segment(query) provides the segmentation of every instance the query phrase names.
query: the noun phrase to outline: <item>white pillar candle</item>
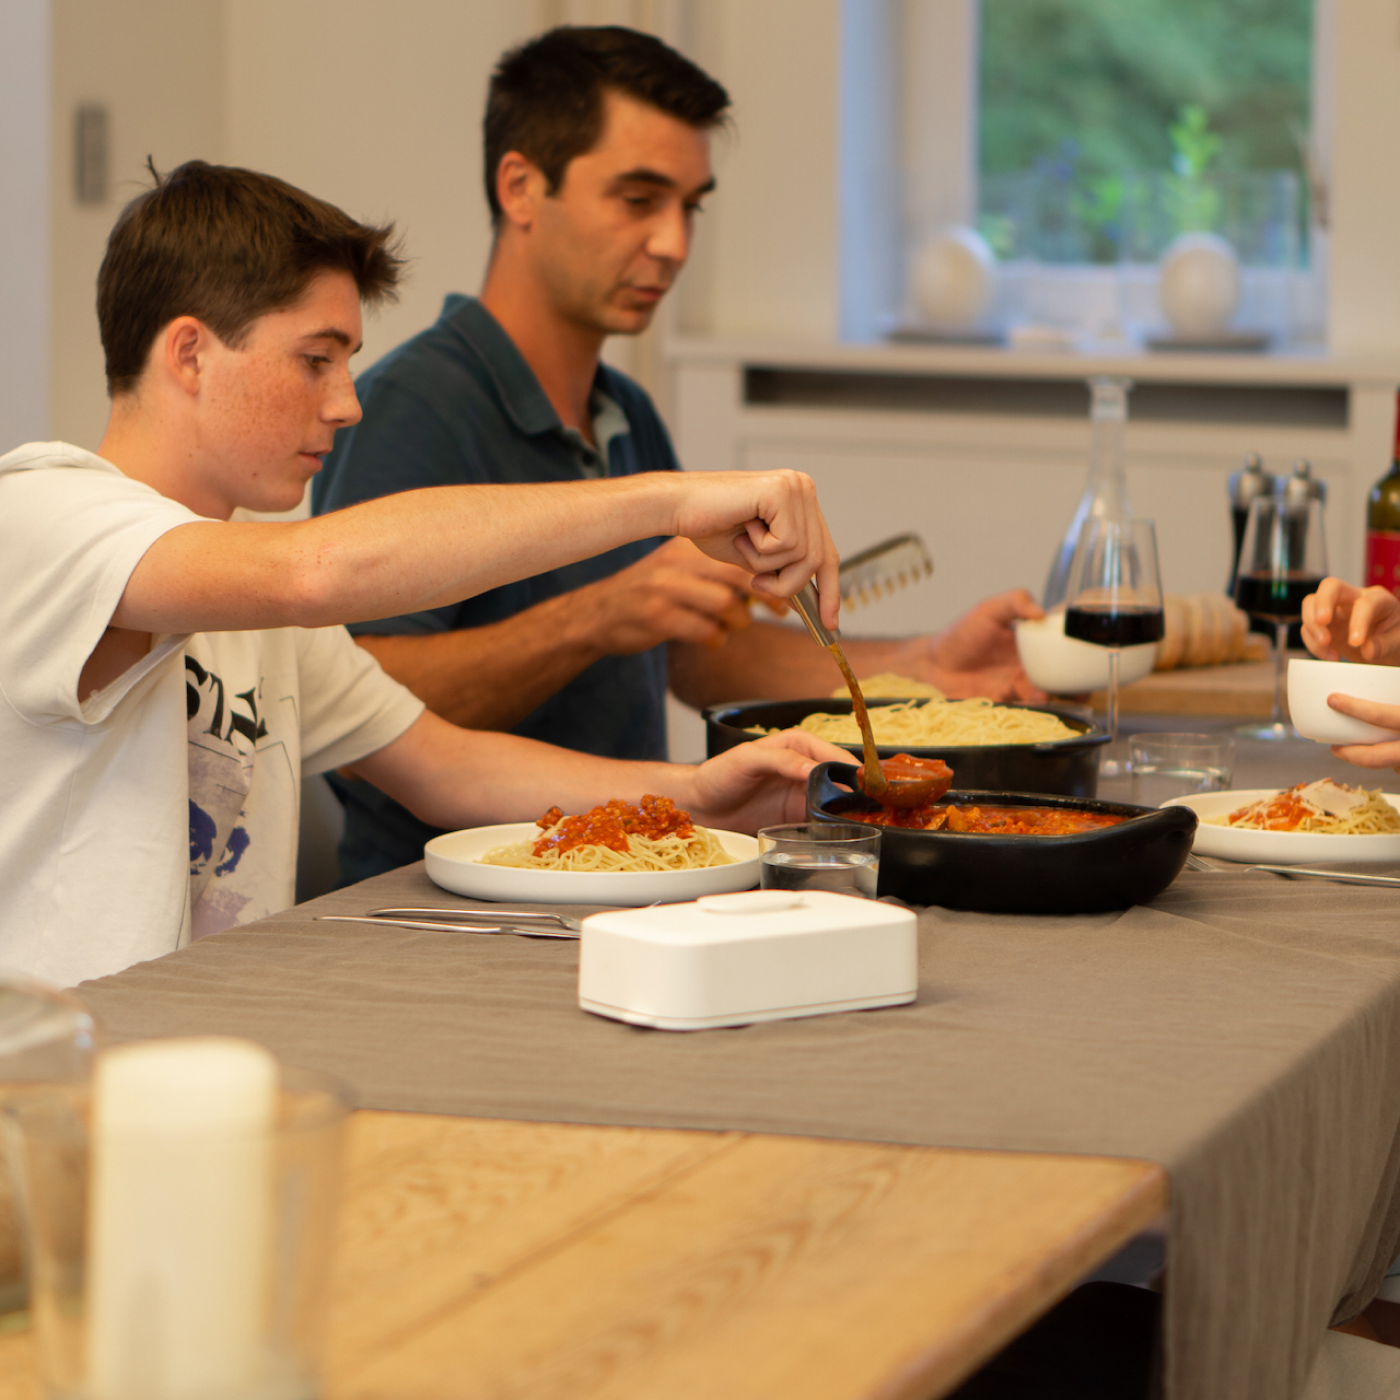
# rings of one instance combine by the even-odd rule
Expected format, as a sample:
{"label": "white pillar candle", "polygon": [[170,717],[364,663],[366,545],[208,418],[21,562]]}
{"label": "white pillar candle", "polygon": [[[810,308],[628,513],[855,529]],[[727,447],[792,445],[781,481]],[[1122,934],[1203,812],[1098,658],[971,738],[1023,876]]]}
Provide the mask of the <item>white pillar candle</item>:
{"label": "white pillar candle", "polygon": [[266,1050],[250,1042],[215,1037],[139,1043],[99,1055],[94,1073],[87,1299],[88,1391],[93,1400],[184,1400],[188,1397],[233,1394],[257,1381],[270,1249],[272,1138],[278,1080],[276,1061]]}

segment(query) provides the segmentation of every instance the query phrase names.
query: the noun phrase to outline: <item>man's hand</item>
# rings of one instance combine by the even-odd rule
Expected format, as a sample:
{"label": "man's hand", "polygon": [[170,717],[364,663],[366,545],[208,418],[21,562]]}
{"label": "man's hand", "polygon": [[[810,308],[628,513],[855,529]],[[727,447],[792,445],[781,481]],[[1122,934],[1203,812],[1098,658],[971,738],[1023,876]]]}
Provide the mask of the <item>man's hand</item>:
{"label": "man's hand", "polygon": [[1043,700],[1047,697],[1027,679],[1017,653],[1013,623],[1019,619],[1038,619],[1045,614],[1025,589],[1016,589],[981,601],[944,631],[927,639],[927,662],[920,677],[942,688],[952,699],[983,695],[994,700]]}
{"label": "man's hand", "polygon": [[1323,580],[1316,593],[1304,599],[1302,633],[1304,643],[1315,656],[1325,660],[1345,659],[1376,664],[1396,664],[1400,657],[1400,601],[1386,589],[1374,586],[1361,590],[1332,576]]}
{"label": "man's hand", "polygon": [[851,762],[851,754],[803,730],[794,729],[740,744],[690,770],[688,781],[673,785],[674,801],[704,825],[752,833],[766,826],[804,820],[806,812],[806,779],[817,763],[825,761]]}
{"label": "man's hand", "polygon": [[753,581],[748,571],[706,556],[689,539],[672,539],[633,565],[604,580],[583,587],[573,596],[580,613],[588,619],[593,644],[601,655],[632,655],[673,640],[718,647],[733,632],[747,627],[751,620],[746,601]]}
{"label": "man's hand", "polygon": [[791,597],[814,575],[821,600],[822,620],[833,629],[839,624],[839,560],[817,501],[814,483],[805,474],[787,470],[770,472],[676,473],[677,498],[672,533],[690,538],[710,557],[745,568],[753,577],[754,591],[779,598]]}

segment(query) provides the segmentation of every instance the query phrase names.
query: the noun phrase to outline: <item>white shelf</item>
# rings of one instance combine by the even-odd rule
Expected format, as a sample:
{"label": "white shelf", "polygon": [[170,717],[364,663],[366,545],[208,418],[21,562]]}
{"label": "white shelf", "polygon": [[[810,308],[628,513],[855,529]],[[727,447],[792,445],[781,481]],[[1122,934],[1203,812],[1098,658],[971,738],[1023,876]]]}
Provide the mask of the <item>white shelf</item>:
{"label": "white shelf", "polygon": [[1285,350],[1267,353],[1190,353],[1134,351],[1118,353],[1050,352],[997,347],[895,343],[841,343],[770,339],[741,339],[674,336],[666,342],[665,357],[675,366],[783,367],[946,377],[1076,379],[1095,374],[1122,374],[1136,379],[1178,383],[1337,386],[1394,390],[1400,383],[1400,355],[1339,356],[1320,350]]}

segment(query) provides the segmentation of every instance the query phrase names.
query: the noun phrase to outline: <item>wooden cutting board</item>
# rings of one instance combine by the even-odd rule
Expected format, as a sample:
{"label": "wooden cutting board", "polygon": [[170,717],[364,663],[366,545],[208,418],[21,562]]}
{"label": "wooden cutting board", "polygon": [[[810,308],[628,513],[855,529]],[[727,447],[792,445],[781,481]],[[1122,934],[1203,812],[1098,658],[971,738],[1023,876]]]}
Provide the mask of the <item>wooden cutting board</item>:
{"label": "wooden cutting board", "polygon": [[[1268,719],[1272,712],[1274,663],[1270,660],[1156,672],[1119,690],[1121,714],[1174,714]],[[1094,709],[1101,712],[1107,705],[1104,691],[1093,694]],[[1287,717],[1286,688],[1283,713]],[[1306,657],[1306,651],[1289,654]]]}

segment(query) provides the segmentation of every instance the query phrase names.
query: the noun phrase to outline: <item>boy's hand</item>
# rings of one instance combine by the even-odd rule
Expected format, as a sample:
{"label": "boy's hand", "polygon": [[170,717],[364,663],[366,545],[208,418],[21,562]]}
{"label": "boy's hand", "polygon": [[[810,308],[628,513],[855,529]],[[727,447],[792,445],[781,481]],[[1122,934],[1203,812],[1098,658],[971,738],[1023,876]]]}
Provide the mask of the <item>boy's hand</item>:
{"label": "boy's hand", "polygon": [[821,761],[853,762],[851,754],[803,730],[793,729],[738,745],[690,770],[684,789],[675,793],[676,804],[691,812],[694,819],[708,826],[751,833],[770,825],[806,820],[806,776]]}
{"label": "boy's hand", "polygon": [[672,533],[689,537],[709,556],[751,572],[754,592],[778,598],[790,598],[814,575],[821,602],[822,621],[833,630],[839,624],[839,559],[817,501],[815,487],[809,476],[792,470],[764,472],[695,472],[674,474],[677,499]]}

